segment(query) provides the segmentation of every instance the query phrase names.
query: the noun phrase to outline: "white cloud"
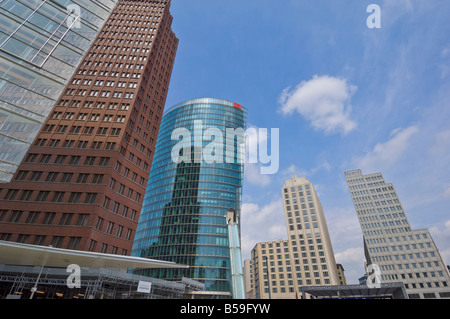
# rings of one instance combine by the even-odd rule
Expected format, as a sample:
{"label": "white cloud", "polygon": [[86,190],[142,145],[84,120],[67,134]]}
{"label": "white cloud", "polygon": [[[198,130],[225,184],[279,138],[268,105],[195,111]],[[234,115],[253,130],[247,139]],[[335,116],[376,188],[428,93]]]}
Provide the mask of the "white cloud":
{"label": "white cloud", "polygon": [[450,56],[450,44],[448,44],[441,52],[441,56],[442,60],[443,60],[439,66],[439,67],[441,71],[441,77],[442,79],[446,78],[448,74],[450,74],[449,60]]}
{"label": "white cloud", "polygon": [[450,148],[450,130],[444,130],[437,133],[436,132],[434,143],[430,150],[430,155],[434,157],[435,158],[443,159],[445,161],[445,165],[450,159],[450,155],[448,151]]}
{"label": "white cloud", "polygon": [[411,126],[405,129],[396,129],[391,134],[391,139],[386,142],[377,144],[372,150],[363,156],[353,160],[355,166],[366,172],[373,172],[380,171],[389,167],[396,163],[399,160],[410,145],[412,137],[419,131],[418,126]]}
{"label": "white cloud", "polygon": [[304,169],[298,168],[295,164],[291,164],[288,168],[285,169],[280,172],[280,177],[284,180],[290,179],[295,175],[299,177],[303,177],[307,178],[312,176],[322,169],[328,172],[330,172],[332,168],[328,161],[324,161],[316,167],[309,169]]}
{"label": "white cloud", "polygon": [[269,175],[261,174],[261,166],[258,164],[251,164],[245,163],[244,168],[244,178],[252,185],[264,187],[270,185],[271,181]]}
{"label": "white cloud", "polygon": [[446,190],[444,192],[444,197],[446,198],[450,198],[450,186],[447,186]]}
{"label": "white cloud", "polygon": [[441,52],[441,57],[445,58],[446,57],[450,56],[450,45],[446,46]]}
{"label": "white cloud", "polygon": [[335,242],[354,241],[362,240],[362,235],[361,230],[355,209],[352,207],[337,207],[333,206],[331,207],[324,207],[325,214],[328,222],[328,226],[330,233],[330,237],[335,238]]}
{"label": "white cloud", "polygon": [[328,134],[338,133],[347,134],[357,127],[357,123],[350,118],[351,108],[350,101],[352,96],[356,90],[356,87],[348,84],[346,80],[327,76],[314,76],[310,81],[302,82],[291,91],[288,88],[283,91],[280,97],[281,111],[284,115],[289,115],[296,112],[309,121],[316,130],[323,131]]}
{"label": "white cloud", "polygon": [[[281,220],[284,224],[284,217],[283,204],[281,198],[261,207],[257,204],[251,203],[243,203],[241,211],[242,223],[248,222],[249,225],[253,224],[254,225],[262,224],[268,221],[271,226],[273,222]],[[258,232],[260,231],[258,228]]]}
{"label": "white cloud", "polygon": [[448,220],[436,226],[430,228],[429,230],[438,249],[445,263],[448,264],[450,263],[450,220]]}
{"label": "white cloud", "polygon": [[324,210],[332,244],[335,255],[336,262],[343,265],[348,283],[358,283],[358,279],[364,275],[364,262],[365,260],[363,244],[363,237],[362,233],[355,210],[352,206],[343,206],[341,207],[333,205],[328,208],[325,204]]}
{"label": "white cloud", "polygon": [[336,253],[335,256],[336,262],[341,264],[345,267],[346,264],[359,264],[359,266],[362,266],[365,260],[364,252],[364,248],[361,244],[361,247],[354,247],[348,248],[345,250],[341,252]]}
{"label": "white cloud", "polygon": [[348,284],[355,284],[359,282],[359,278],[363,276],[365,272],[364,267],[364,263],[365,259],[363,246],[359,247],[350,247],[340,252],[335,254],[336,262],[342,265],[344,269],[344,274],[346,278]]}
{"label": "white cloud", "polygon": [[282,199],[277,199],[262,207],[254,203],[243,203],[241,210],[241,245],[242,255],[244,259],[249,258],[251,251],[258,242],[274,240],[287,239],[287,232],[285,222]]}

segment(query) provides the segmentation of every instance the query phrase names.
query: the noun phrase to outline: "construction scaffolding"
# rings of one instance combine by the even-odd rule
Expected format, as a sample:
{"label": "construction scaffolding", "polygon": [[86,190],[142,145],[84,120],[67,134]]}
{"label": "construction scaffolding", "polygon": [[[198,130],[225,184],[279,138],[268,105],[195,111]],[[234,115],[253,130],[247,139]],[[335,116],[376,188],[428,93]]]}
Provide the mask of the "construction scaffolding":
{"label": "construction scaffolding", "polygon": [[[204,290],[204,284],[185,278],[178,282],[172,282],[133,274],[116,270],[107,269],[81,268],[81,277],[80,288],[69,288],[68,281],[69,274],[65,268],[48,268],[4,265],[0,265],[0,299],[28,299],[32,297],[36,299],[155,299],[177,299],[188,298],[192,292]],[[151,288],[146,292],[137,291],[141,282],[145,283]],[[31,291],[36,284],[37,288],[33,295]]]}

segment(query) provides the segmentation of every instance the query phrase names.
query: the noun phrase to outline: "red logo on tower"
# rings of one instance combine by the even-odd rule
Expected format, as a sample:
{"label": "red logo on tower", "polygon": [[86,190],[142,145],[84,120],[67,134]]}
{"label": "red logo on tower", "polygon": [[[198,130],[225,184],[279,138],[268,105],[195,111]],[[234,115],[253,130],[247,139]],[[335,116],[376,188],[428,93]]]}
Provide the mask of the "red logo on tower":
{"label": "red logo on tower", "polygon": [[234,107],[240,109],[241,109],[241,105],[236,103],[234,103]]}

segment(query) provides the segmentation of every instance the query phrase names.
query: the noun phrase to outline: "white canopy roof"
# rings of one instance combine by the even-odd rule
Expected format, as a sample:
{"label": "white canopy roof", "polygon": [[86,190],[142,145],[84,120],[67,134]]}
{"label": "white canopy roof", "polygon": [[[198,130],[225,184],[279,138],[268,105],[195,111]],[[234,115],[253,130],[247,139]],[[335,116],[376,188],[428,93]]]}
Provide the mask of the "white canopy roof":
{"label": "white canopy roof", "polygon": [[81,267],[122,269],[129,268],[143,269],[154,268],[188,268],[189,266],[163,261],[144,258],[116,255],[98,253],[63,249],[45,246],[41,246],[17,243],[14,242],[0,241],[0,264],[32,266],[59,267],[66,267],[72,264],[75,264]]}

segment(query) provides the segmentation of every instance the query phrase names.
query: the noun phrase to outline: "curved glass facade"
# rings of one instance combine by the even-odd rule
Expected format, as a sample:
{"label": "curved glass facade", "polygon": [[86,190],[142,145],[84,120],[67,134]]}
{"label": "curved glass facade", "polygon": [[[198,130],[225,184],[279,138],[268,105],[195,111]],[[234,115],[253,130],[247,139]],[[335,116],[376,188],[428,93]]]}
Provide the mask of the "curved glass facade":
{"label": "curved glass facade", "polygon": [[0,4],[0,166],[0,183],[9,182],[62,92],[115,6],[118,0],[2,0]]}
{"label": "curved glass facade", "polygon": [[[243,170],[239,146],[243,141],[246,124],[246,110],[238,104],[218,99],[195,99],[176,105],[168,110],[162,120],[151,172],[135,238],[132,255],[175,262],[180,264],[189,265],[190,269],[159,269],[145,270],[143,275],[169,280],[177,280],[185,277],[205,283],[205,291],[231,292],[230,282],[231,278],[226,213],[231,208],[239,213]],[[180,140],[172,136],[178,129],[193,134],[184,141],[183,147],[179,150]],[[213,137],[207,133],[212,131],[223,133],[223,143],[220,143],[220,134]],[[207,154],[217,155],[214,161],[209,159]],[[213,143],[215,147],[213,152],[208,151]]]}

